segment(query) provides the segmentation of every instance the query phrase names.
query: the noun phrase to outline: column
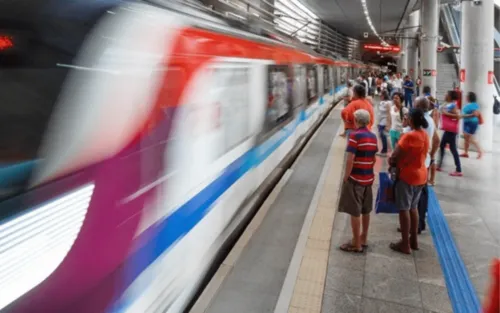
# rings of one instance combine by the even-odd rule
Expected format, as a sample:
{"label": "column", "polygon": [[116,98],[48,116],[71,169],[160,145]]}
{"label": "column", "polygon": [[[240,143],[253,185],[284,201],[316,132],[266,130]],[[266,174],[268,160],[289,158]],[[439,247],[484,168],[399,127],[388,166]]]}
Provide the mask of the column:
{"label": "column", "polygon": [[405,37],[406,37],[406,29],[403,33],[402,38],[400,38],[400,48],[401,46],[400,58],[398,62],[398,72],[400,72],[404,75],[407,74],[407,56],[408,58],[407,42],[408,42]]}
{"label": "column", "polygon": [[493,114],[492,110],[493,102],[493,98],[494,54],[494,0],[482,0],[478,6],[473,1],[466,1],[462,2],[462,8],[461,72],[465,71],[465,80],[461,85],[461,89],[464,94],[463,102],[465,99],[466,93],[470,91],[475,92],[477,96],[477,101],[480,106],[482,115],[485,123],[480,127],[476,137],[485,151],[491,151],[493,146]]}
{"label": "column", "polygon": [[[497,8],[495,8],[494,23],[496,30],[500,30],[500,10]],[[500,61],[496,61],[494,64],[494,70],[497,81],[500,81]],[[496,45],[493,45],[497,48],[500,48],[500,46]]]}
{"label": "column", "polygon": [[439,10],[440,0],[422,0],[421,11],[422,22],[421,23],[422,27],[421,48],[421,64],[420,75],[422,79],[422,85],[430,87],[433,95],[437,94],[436,93],[437,59],[437,50],[439,38],[438,39],[439,23]]}
{"label": "column", "polygon": [[408,73],[415,83],[419,75],[418,64],[418,49],[417,32],[420,21],[420,11],[415,11],[409,15],[409,19],[408,26],[407,24],[408,30],[408,56],[407,63]]}

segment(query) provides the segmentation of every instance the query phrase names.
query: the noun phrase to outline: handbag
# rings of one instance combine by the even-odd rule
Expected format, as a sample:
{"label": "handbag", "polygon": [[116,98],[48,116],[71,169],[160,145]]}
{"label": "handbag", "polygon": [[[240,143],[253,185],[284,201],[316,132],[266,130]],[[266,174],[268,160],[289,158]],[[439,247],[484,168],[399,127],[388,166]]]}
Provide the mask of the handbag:
{"label": "handbag", "polygon": [[381,213],[394,214],[400,213],[396,206],[394,201],[395,199],[395,189],[394,191],[395,182],[390,178],[389,173],[385,172],[381,172],[379,175],[379,188],[377,193],[376,202],[376,212],[377,214]]}
{"label": "handbag", "polygon": [[442,130],[454,133],[458,133],[458,119],[454,118],[451,117],[444,114],[441,114],[441,128]]}

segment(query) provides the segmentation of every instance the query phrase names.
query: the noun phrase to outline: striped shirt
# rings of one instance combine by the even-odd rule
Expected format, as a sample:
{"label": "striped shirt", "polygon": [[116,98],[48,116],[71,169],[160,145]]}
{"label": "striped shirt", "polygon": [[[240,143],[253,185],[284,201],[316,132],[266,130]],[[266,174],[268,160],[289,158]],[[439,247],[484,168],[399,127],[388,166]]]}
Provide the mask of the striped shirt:
{"label": "striped shirt", "polygon": [[374,173],[373,169],[375,164],[375,156],[378,150],[376,135],[371,132],[366,128],[360,128],[350,134],[346,152],[355,154],[353,167],[349,178],[361,185],[372,185],[374,180]]}

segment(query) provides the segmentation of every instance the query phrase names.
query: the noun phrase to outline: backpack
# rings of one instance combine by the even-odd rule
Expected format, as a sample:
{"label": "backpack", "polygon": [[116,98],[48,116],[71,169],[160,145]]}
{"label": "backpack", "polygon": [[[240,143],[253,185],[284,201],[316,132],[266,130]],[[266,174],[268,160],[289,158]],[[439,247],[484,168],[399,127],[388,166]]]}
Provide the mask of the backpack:
{"label": "backpack", "polygon": [[500,103],[497,98],[494,98],[493,113],[496,115],[500,114]]}

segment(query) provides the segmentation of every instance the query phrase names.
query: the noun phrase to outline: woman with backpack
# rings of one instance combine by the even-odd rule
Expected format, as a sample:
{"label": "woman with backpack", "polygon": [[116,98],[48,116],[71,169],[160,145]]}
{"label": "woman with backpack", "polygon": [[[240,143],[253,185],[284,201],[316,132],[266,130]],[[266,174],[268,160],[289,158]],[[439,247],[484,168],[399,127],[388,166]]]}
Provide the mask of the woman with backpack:
{"label": "woman with backpack", "polygon": [[480,159],[482,155],[482,151],[480,147],[478,142],[473,138],[480,124],[482,124],[482,117],[477,102],[477,98],[475,92],[469,92],[467,95],[467,104],[463,107],[462,111],[464,138],[464,153],[459,156],[466,158],[470,157],[468,156],[469,148],[471,144],[475,147],[478,153],[477,159]]}

